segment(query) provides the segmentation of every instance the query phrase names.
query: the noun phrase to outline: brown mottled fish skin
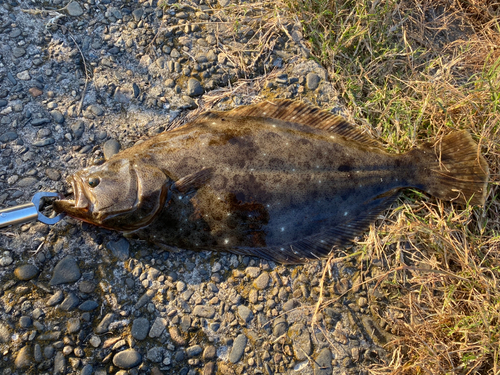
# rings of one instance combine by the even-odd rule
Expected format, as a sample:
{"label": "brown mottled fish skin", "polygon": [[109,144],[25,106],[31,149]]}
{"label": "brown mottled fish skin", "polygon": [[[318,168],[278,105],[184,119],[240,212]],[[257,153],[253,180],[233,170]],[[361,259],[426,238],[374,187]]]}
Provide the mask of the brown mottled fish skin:
{"label": "brown mottled fish skin", "polygon": [[221,250],[241,254],[253,255],[284,263],[298,263],[328,255],[333,246],[343,246],[364,231],[375,218],[393,202],[401,189],[410,187],[420,189],[439,198],[463,203],[484,204],[489,171],[486,161],[478,153],[478,147],[466,131],[453,132],[434,145],[426,144],[400,155],[386,153],[378,142],[359,132],[340,117],[298,102],[281,100],[242,107],[226,112],[208,112],[185,126],[161,134],[119,153],[101,166],[94,166],[78,172],[70,178],[75,194],[75,200],[56,201],[55,208],[79,219],[149,241],[179,248],[197,250]]}

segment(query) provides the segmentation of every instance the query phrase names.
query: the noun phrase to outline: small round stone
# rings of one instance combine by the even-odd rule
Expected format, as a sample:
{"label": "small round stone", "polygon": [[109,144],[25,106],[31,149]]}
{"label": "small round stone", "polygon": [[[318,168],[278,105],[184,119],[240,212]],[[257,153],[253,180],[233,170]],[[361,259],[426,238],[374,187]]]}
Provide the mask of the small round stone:
{"label": "small round stone", "polygon": [[39,270],[36,266],[29,264],[28,264],[16,268],[14,271],[14,275],[20,280],[30,280],[34,278],[39,275]]}
{"label": "small round stone", "polygon": [[306,87],[310,90],[315,90],[319,85],[319,83],[321,79],[319,75],[315,73],[308,73],[306,77]]}
{"label": "small round stone", "polygon": [[55,266],[52,278],[49,284],[53,286],[65,283],[70,283],[78,280],[81,275],[80,270],[75,260],[72,256],[68,256],[59,261],[58,264]]}
{"label": "small round stone", "polygon": [[133,321],[131,332],[131,333],[134,338],[138,340],[144,340],[147,336],[149,329],[149,323],[148,319],[144,318],[138,318]]}
{"label": "small round stone", "polygon": [[198,80],[194,78],[190,78],[188,81],[187,88],[187,92],[186,90],[187,95],[192,96],[190,97],[202,95],[204,92],[204,90],[201,84]]}
{"label": "small round stone", "polygon": [[200,345],[193,345],[195,346],[188,347],[186,350],[186,354],[190,357],[196,356],[202,353],[202,349]]}
{"label": "small round stone", "polygon": [[21,316],[20,321],[19,319],[19,324],[21,328],[29,328],[31,327],[33,323],[32,319],[28,316]]}
{"label": "small round stone", "polygon": [[103,147],[103,151],[105,159],[107,160],[120,151],[121,146],[119,142],[115,139],[108,139],[110,140],[106,141]]}
{"label": "small round stone", "polygon": [[241,319],[246,323],[252,318],[252,312],[247,306],[241,305],[239,306],[238,307],[238,314]]}
{"label": "small round stone", "polygon": [[267,288],[269,281],[270,278],[268,272],[263,272],[253,283],[253,285],[256,289],[261,290]]}
{"label": "small round stone", "polygon": [[79,3],[75,1],[73,1],[66,6],[66,9],[69,15],[75,17],[81,16],[83,14],[83,10]]}
{"label": "small round stone", "polygon": [[243,355],[247,342],[247,337],[243,334],[239,334],[234,341],[229,357],[229,361],[232,363],[236,363],[240,360]]}
{"label": "small round stone", "polygon": [[142,361],[142,356],[134,349],[127,349],[116,354],[113,359],[113,364],[118,367],[124,369],[129,369],[138,366]]}
{"label": "small round stone", "polygon": [[29,346],[27,345],[22,348],[17,354],[15,359],[14,364],[16,368],[27,368],[31,365],[32,361],[32,354]]}

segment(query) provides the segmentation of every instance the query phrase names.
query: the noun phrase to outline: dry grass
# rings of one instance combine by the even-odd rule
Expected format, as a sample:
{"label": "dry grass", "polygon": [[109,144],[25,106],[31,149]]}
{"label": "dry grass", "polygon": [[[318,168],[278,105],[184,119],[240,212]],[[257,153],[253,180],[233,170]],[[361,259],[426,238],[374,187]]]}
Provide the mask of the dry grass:
{"label": "dry grass", "polygon": [[287,4],[301,19],[304,33],[316,58],[327,68],[346,104],[360,125],[386,141],[389,147],[396,151],[403,151],[424,140],[439,137],[454,129],[468,129],[481,146],[479,150],[488,160],[491,176],[489,195],[485,207],[460,207],[428,197],[416,191],[407,191],[399,208],[391,212],[367,237],[363,259],[383,259],[386,268],[375,284],[392,303],[380,311],[381,318],[388,322],[397,338],[386,347],[393,352],[392,362],[369,369],[372,373],[415,374],[500,374],[500,205],[498,188],[500,157],[500,2],[483,0],[406,0],[400,1],[288,0]]}

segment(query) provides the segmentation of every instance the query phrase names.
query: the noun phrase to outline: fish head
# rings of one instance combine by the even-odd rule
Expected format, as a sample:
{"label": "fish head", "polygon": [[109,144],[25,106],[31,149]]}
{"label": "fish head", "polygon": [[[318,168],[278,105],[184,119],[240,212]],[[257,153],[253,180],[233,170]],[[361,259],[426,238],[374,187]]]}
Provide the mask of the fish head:
{"label": "fish head", "polygon": [[64,212],[70,216],[92,224],[110,229],[122,231],[133,231],[148,225],[161,210],[167,199],[170,183],[170,179],[159,169],[152,165],[140,162],[135,162],[125,158],[112,159],[102,165],[85,168],[68,177],[67,181],[72,185],[74,197],[73,199],[59,200],[54,202],[54,207],[57,212]]}

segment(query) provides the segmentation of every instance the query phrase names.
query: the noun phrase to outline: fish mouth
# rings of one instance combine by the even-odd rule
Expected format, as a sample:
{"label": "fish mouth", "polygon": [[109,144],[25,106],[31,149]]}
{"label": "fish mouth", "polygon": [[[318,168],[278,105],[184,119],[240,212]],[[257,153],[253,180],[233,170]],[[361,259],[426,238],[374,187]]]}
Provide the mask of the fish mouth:
{"label": "fish mouth", "polygon": [[71,184],[73,197],[70,196],[65,199],[54,201],[53,205],[56,212],[61,213],[63,212],[71,216],[84,220],[91,220],[91,202],[84,187],[82,179],[78,176],[71,176],[67,178],[67,182]]}

